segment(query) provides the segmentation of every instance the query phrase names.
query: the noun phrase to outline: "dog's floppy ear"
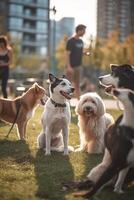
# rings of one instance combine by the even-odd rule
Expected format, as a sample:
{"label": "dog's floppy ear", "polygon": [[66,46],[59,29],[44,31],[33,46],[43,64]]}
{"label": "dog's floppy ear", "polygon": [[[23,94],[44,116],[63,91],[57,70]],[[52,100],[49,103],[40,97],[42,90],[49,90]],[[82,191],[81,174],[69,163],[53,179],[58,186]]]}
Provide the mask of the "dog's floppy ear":
{"label": "dog's floppy ear", "polygon": [[96,99],[97,101],[98,107],[98,111],[97,112],[99,117],[100,117],[105,114],[106,110],[105,105],[102,99],[97,95]]}
{"label": "dog's floppy ear", "polygon": [[49,77],[49,79],[51,83],[55,82],[58,78],[57,78],[52,74],[50,72]]}
{"label": "dog's floppy ear", "polygon": [[82,115],[83,114],[82,103],[83,101],[81,96],[80,99],[77,103],[75,109],[76,116],[77,115]]}

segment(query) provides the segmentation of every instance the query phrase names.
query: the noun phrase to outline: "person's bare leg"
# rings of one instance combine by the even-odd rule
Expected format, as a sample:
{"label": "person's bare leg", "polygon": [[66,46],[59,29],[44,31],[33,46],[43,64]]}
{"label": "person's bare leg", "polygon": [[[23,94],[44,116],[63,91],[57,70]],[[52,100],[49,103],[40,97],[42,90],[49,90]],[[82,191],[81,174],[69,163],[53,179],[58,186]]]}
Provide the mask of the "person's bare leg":
{"label": "person's bare leg", "polygon": [[80,97],[80,67],[75,69],[74,70],[74,81],[75,95],[78,100]]}

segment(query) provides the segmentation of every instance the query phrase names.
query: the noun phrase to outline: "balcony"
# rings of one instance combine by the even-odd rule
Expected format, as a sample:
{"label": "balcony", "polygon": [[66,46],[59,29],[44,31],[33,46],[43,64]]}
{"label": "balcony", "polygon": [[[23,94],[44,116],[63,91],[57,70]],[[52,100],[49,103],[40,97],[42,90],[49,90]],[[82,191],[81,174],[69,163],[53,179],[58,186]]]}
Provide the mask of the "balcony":
{"label": "balcony", "polygon": [[17,13],[11,12],[9,12],[9,16],[12,17],[20,17],[21,18],[30,20],[35,21],[46,21],[47,23],[48,19],[48,13],[46,13],[46,16],[39,16],[31,14],[32,15],[23,13],[15,12]]}
{"label": "balcony", "polygon": [[46,32],[47,30],[46,31],[37,29],[34,27],[29,27],[29,28],[24,26],[22,27],[13,26],[9,26],[9,30],[12,31],[16,31],[23,32],[24,34],[24,32],[28,33],[39,34],[44,34],[42,35],[47,34]]}
{"label": "balcony", "polygon": [[26,6],[31,7],[45,8],[48,9],[49,8],[48,1],[44,1],[40,2],[42,1],[37,2],[34,0],[22,0],[24,1],[20,0],[10,0],[10,3],[13,3]]}
{"label": "balcony", "polygon": [[23,46],[27,46],[36,47],[46,46],[47,45],[47,41],[37,42],[39,41],[30,40],[26,40],[24,39],[22,43]]}

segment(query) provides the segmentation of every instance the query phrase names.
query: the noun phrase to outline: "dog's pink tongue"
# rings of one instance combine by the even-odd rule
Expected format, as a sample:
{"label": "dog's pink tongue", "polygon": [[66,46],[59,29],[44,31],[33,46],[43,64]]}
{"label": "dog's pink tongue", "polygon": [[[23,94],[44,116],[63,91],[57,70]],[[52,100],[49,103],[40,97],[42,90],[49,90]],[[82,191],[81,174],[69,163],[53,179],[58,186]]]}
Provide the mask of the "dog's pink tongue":
{"label": "dog's pink tongue", "polygon": [[71,99],[71,96],[68,94],[62,91],[61,90],[61,94],[67,99]]}

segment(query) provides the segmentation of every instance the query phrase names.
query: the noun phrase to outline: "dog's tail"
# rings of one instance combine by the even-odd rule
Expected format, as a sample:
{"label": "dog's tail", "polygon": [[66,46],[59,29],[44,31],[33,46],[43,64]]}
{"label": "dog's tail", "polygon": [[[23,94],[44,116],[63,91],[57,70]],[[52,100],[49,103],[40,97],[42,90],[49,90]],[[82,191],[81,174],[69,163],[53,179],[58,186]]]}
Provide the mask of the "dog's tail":
{"label": "dog's tail", "polygon": [[93,196],[103,185],[104,187],[104,183],[105,185],[109,180],[113,178],[113,176],[117,174],[120,170],[124,168],[125,167],[119,167],[116,165],[112,163],[111,164],[102,175],[96,183],[94,186],[93,184],[93,186],[89,192],[77,192],[72,194],[76,197],[77,196],[81,196],[85,198],[89,198]]}

